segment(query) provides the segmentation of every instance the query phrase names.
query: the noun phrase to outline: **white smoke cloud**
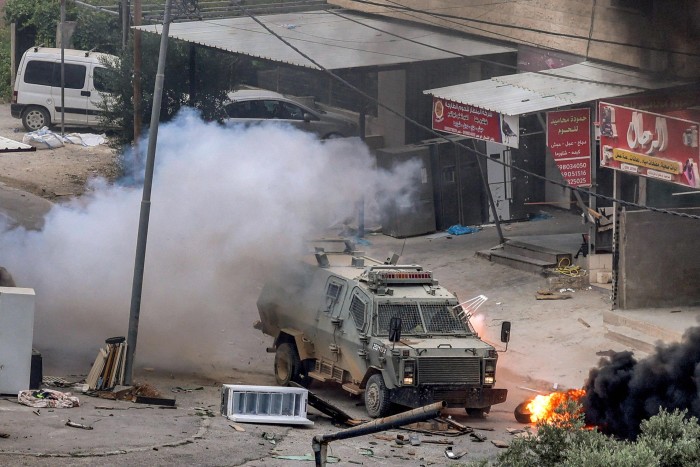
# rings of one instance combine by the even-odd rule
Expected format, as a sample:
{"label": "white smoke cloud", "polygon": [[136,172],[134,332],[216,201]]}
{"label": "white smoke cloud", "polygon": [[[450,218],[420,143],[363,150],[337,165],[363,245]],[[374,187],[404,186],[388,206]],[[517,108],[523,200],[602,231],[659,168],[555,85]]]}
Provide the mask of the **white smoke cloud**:
{"label": "white smoke cloud", "polygon": [[[390,174],[375,170],[372,156],[359,140],[318,141],[313,135],[271,125],[228,128],[202,122],[193,111],[184,111],[172,122],[161,126],[158,137],[135,367],[150,366],[171,370],[258,367],[272,339],[251,328],[258,315],[255,302],[266,275],[302,250],[305,240],[321,229],[355,214],[357,200],[364,196],[369,206],[381,205],[375,194],[380,186],[385,199],[411,191],[416,165],[404,163]],[[127,334],[142,186],[117,186],[96,180],[90,193],[66,205],[57,205],[48,213],[43,230],[34,232],[17,229],[5,231],[0,238],[3,265],[13,274],[18,286],[36,289],[35,347],[42,352],[45,361],[58,367],[87,371],[105,338]]]}

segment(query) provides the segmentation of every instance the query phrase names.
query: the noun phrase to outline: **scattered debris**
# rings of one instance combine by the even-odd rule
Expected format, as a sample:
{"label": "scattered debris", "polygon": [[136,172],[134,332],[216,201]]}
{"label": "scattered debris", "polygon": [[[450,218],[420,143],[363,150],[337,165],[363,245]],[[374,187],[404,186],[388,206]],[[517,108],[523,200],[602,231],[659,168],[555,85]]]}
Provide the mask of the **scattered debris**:
{"label": "scattered debris", "polygon": [[424,439],[423,438],[422,443],[433,444],[453,445],[454,443],[453,441],[445,439],[434,439],[436,440],[430,439]]}
{"label": "scattered debris", "polygon": [[373,457],[375,455],[373,450],[369,448],[360,448],[359,451],[360,455],[368,456]]}
{"label": "scattered debris", "polygon": [[203,390],[204,388],[205,387],[201,386],[189,388],[177,386],[177,387],[171,389],[171,391],[176,393],[181,392],[187,392],[187,393],[198,390]]}
{"label": "scattered debris", "polygon": [[65,393],[49,389],[44,389],[40,390],[23,390],[18,393],[18,403],[32,407],[41,408],[49,407],[54,408],[71,408],[80,406],[79,399],[69,393]]}
{"label": "scattered debris", "polygon": [[491,443],[495,446],[499,448],[507,448],[509,447],[509,443],[506,442],[501,440],[492,440]]}
{"label": "scattered debris", "polygon": [[[322,399],[311,391],[308,390],[308,404],[312,407],[331,418],[334,424],[342,424],[350,426],[356,426],[364,421],[354,419],[348,414],[341,409]],[[290,382],[290,385],[296,387],[304,389],[302,386],[295,382]]]}
{"label": "scattered debris", "polygon": [[[288,460],[307,461],[315,461],[315,457],[312,454],[308,453],[304,455],[276,455],[270,456],[274,459]],[[325,462],[330,463],[337,463],[340,461],[339,458],[331,456],[326,456]]]}
{"label": "scattered debris", "polygon": [[271,432],[263,432],[261,436],[261,437],[269,442],[274,445],[276,444],[276,434]]}
{"label": "scattered debris", "polygon": [[64,379],[59,377],[47,376],[42,376],[42,385],[66,388],[67,387],[73,387],[76,383],[68,381]]}
{"label": "scattered debris", "polygon": [[537,301],[538,300],[558,300],[569,299],[573,297],[569,294],[539,294],[539,292],[536,296]]}
{"label": "scattered debris", "polygon": [[603,356],[610,357],[614,356],[617,352],[611,349],[610,350],[598,351],[596,353],[597,356]]}
{"label": "scattered debris", "polygon": [[468,453],[467,451],[454,452],[452,447],[450,446],[445,449],[444,453],[445,457],[452,460],[456,460],[459,459]]}
{"label": "scattered debris", "polygon": [[421,442],[421,439],[419,435],[417,434],[410,434],[409,436],[410,444],[413,446],[420,446]]}
{"label": "scattered debris", "polygon": [[229,426],[238,432],[245,432],[246,430],[244,428],[237,424],[229,424]]}
{"label": "scattered debris", "polygon": [[125,365],[127,345],[125,337],[121,336],[106,339],[106,347],[100,349],[93,365],[86,379],[86,383],[89,389],[98,390],[106,390],[122,384],[124,380]]}
{"label": "scattered debris", "polygon": [[0,438],[9,438],[10,436],[10,434],[8,433],[0,432]]}
{"label": "scattered debris", "polygon": [[196,416],[205,417],[216,417],[215,413],[211,409],[202,407],[196,407],[194,408]]}
{"label": "scattered debris", "polygon": [[525,428],[506,428],[506,429],[510,434],[514,435],[519,433],[528,432],[529,430]]}
{"label": "scattered debris", "polygon": [[137,403],[156,405],[171,407],[175,407],[176,403],[175,399],[159,397],[153,397],[138,395],[136,395],[133,401]]}
{"label": "scattered debris", "polygon": [[91,426],[86,425],[74,422],[73,423],[70,419],[66,422],[66,426],[88,430],[93,430],[93,427]]}
{"label": "scattered debris", "polygon": [[34,414],[38,416],[40,416],[40,409],[36,409],[38,410],[33,411]]}
{"label": "scattered debris", "polygon": [[483,442],[487,440],[487,437],[484,435],[474,432],[473,432],[469,434],[471,435],[469,436],[473,438],[472,442],[473,441],[478,442]]}
{"label": "scattered debris", "polygon": [[585,327],[589,328],[591,327],[589,323],[588,323],[584,320],[582,318],[578,318],[578,322],[585,326]]}

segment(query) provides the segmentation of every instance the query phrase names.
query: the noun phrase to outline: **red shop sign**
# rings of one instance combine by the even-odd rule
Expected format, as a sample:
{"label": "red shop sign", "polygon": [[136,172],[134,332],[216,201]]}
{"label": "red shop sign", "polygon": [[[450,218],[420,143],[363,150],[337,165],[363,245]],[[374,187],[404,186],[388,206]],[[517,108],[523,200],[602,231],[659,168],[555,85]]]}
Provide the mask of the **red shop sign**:
{"label": "red shop sign", "polygon": [[432,121],[434,130],[441,131],[482,140],[495,142],[518,149],[519,139],[519,116],[509,116],[477,107],[444,99],[433,97],[433,106]]}
{"label": "red shop sign", "polygon": [[547,145],[563,177],[570,186],[576,187],[580,186],[585,187],[591,186],[591,163],[590,108],[585,108],[547,112]]}
{"label": "red shop sign", "polygon": [[700,188],[700,175],[698,171],[700,152],[698,141],[698,132],[700,123],[601,102],[599,106],[600,124],[601,166],[662,180],[694,188]]}

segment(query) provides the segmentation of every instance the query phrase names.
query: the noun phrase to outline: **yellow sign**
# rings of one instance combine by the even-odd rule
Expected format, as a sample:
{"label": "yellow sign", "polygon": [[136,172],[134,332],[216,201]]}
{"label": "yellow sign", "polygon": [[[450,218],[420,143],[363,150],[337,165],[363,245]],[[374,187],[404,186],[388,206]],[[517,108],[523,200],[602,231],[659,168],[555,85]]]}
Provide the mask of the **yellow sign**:
{"label": "yellow sign", "polygon": [[682,173],[681,162],[641,154],[617,148],[613,148],[613,158],[614,160],[656,170],[678,175]]}

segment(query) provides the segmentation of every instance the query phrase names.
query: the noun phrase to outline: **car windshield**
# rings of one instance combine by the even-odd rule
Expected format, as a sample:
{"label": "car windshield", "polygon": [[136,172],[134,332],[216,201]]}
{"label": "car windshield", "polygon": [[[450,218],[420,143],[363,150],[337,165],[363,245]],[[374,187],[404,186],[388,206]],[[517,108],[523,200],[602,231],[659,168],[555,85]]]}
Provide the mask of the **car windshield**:
{"label": "car windshield", "polygon": [[460,306],[454,307],[446,304],[436,303],[405,302],[399,303],[378,303],[375,326],[375,331],[377,336],[388,336],[390,319],[394,317],[400,317],[402,321],[401,331],[403,335],[464,334],[474,333]]}

